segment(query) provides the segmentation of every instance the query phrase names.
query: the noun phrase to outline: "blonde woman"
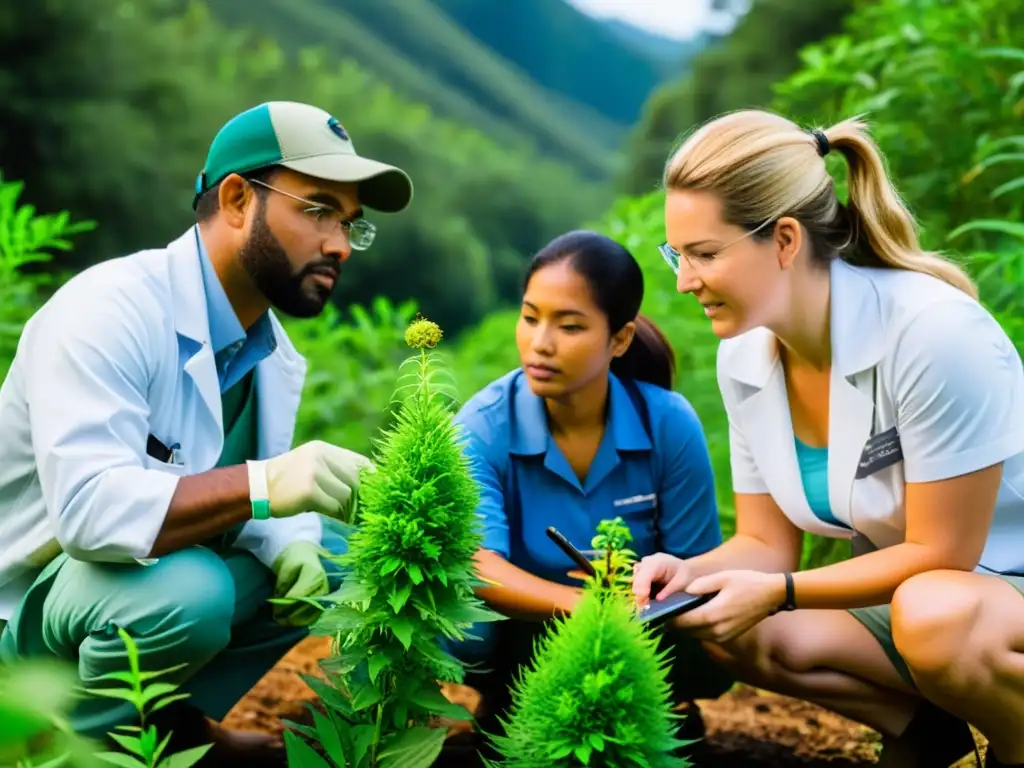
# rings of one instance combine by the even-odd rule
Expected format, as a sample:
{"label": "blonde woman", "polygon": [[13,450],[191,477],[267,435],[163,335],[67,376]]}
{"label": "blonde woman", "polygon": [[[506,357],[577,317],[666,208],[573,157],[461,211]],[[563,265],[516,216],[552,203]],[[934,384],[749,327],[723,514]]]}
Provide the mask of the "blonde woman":
{"label": "blonde woman", "polygon": [[[989,738],[988,767],[1024,764],[1024,476],[1024,370],[1012,343],[976,298],[976,288],[956,265],[920,248],[913,219],[887,178],[882,159],[861,121],[849,120],[823,131],[808,132],[774,113],[744,111],[722,117],[697,130],[672,156],[665,173],[667,242],[661,250],[676,272],[679,292],[694,294],[719,338],[718,379],[729,421],[737,534],[712,552],[685,560],[661,553],[645,557],[636,567],[634,586],[640,604],[681,590],[718,595],[675,622],[699,638],[742,681],[821,704],[883,733],[882,765],[948,766],[975,748],[967,721]],[[855,558],[797,573],[803,532],[853,539]],[[849,203],[840,203],[823,158],[830,152],[843,156],[849,171]]]}

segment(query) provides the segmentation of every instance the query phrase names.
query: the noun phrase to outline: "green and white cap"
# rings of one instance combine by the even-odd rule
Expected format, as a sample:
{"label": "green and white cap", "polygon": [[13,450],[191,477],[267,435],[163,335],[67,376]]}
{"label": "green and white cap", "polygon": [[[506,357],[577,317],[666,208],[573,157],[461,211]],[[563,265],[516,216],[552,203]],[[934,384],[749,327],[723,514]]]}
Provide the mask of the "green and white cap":
{"label": "green and white cap", "polygon": [[201,194],[231,173],[243,173],[274,165],[279,165],[313,177],[333,181],[358,183],[360,202],[370,208],[385,212],[397,212],[408,206],[413,194],[411,178],[399,168],[358,155],[351,138],[339,121],[327,112],[312,105],[285,101],[273,101],[253,107],[232,118],[219,131],[211,144],[204,168],[196,180],[193,207]]}

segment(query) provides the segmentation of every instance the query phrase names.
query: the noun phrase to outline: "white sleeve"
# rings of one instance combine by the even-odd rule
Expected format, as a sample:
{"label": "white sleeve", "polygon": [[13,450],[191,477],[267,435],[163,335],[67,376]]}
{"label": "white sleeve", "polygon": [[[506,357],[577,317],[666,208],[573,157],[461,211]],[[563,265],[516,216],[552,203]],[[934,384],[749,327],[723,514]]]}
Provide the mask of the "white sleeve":
{"label": "white sleeve", "polygon": [[904,329],[897,340],[891,365],[897,427],[900,435],[906,482],[927,482],[966,474],[993,465],[1024,450],[1024,372],[1019,354],[994,318],[977,302],[951,301],[935,304],[921,312]]}
{"label": "white sleeve", "polygon": [[718,375],[718,383],[729,426],[729,451],[732,488],[735,493],[750,494],[764,494],[770,492],[758,469],[742,431],[735,418],[735,406],[731,389],[731,384],[722,373],[721,363],[723,346],[720,344],[717,363]]}
{"label": "white sleeve", "polygon": [[[24,382],[35,460],[47,512],[60,545],[73,559],[128,562],[147,557],[162,526],[180,475],[147,467],[146,450],[150,411],[147,396],[151,374],[147,360],[145,326],[132,302],[115,290],[99,296],[94,292],[80,299],[65,294],[61,303],[45,309],[27,325],[19,353],[27,356]],[[79,293],[87,293],[87,286],[78,286]]]}

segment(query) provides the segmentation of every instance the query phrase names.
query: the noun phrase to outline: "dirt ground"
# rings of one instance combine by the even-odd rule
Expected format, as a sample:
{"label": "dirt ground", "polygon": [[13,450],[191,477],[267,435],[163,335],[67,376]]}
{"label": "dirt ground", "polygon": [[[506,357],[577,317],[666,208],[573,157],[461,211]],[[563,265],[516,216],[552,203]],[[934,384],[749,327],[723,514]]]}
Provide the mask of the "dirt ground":
{"label": "dirt ground", "polygon": [[[707,732],[705,743],[690,757],[697,765],[708,768],[762,768],[787,765],[813,767],[851,768],[873,764],[876,735],[873,731],[809,704],[742,686],[718,700],[698,702],[705,720]],[[317,661],[328,653],[327,641],[322,638],[310,638],[291,651],[229,714],[225,726],[277,734],[282,730],[281,718],[301,720],[305,701],[313,698],[312,692],[299,677],[300,673],[318,674]],[[475,702],[472,689],[457,688],[448,692],[449,697],[472,708]],[[471,766],[469,760],[455,764]]]}

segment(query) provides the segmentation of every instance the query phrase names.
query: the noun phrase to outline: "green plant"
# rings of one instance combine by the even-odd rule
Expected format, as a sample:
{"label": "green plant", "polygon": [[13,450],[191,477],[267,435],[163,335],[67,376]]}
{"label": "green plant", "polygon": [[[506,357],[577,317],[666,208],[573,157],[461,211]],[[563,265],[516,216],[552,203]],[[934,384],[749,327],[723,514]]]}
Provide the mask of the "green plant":
{"label": "green plant", "polygon": [[100,762],[93,754],[95,744],[75,734],[65,717],[79,694],[76,690],[77,675],[71,665],[45,660],[30,660],[0,666],[0,765],[18,768],[95,768]]}
{"label": "green plant", "polygon": [[24,271],[25,266],[52,262],[54,251],[71,251],[70,236],[92,230],[96,225],[90,221],[71,222],[68,211],[52,214],[40,214],[32,204],[19,205],[18,201],[24,189],[24,181],[7,181],[0,177],[0,381],[5,377],[15,350],[23,326],[39,303],[39,290],[47,284],[48,275],[35,273],[29,274]]}
{"label": "green plant", "polygon": [[597,534],[593,538],[591,544],[594,550],[604,550],[604,556],[595,560],[593,564],[597,573],[597,579],[605,586],[621,594],[630,595],[632,582],[631,567],[636,558],[636,553],[628,547],[632,540],[631,532],[620,516],[609,520],[602,520],[597,527]]}
{"label": "green plant", "polygon": [[673,713],[666,651],[659,651],[653,629],[636,619],[634,603],[621,587],[629,577],[629,532],[618,518],[600,524],[594,544],[605,549],[604,557],[594,562],[599,574],[587,580],[583,595],[569,618],[555,619],[537,642],[531,666],[523,670],[514,683],[512,708],[507,719],[501,719],[506,735],[489,735],[503,761],[485,763],[491,768],[571,768],[582,766],[667,768],[691,765],[677,753],[690,742],[675,737],[680,716]]}
{"label": "green plant", "polygon": [[[107,764],[128,768],[188,768],[198,762],[212,745],[206,745],[163,756],[172,734],[168,732],[161,740],[154,725],[146,723],[146,717],[189,694],[176,693],[177,685],[165,682],[147,682],[182,668],[182,665],[159,671],[142,672],[137,645],[125,630],[118,626],[117,631],[125,645],[129,661],[129,669],[112,672],[100,677],[100,681],[113,681],[119,685],[97,688],[82,688],[78,683],[74,668],[68,664],[46,660],[23,661],[11,666],[0,666],[0,765],[16,768],[95,768]],[[99,750],[99,745],[75,733],[66,717],[74,702],[82,694],[120,699],[131,703],[140,715],[140,726],[120,726],[108,736],[126,749],[126,753]]]}
{"label": "green plant", "polygon": [[[311,629],[312,634],[332,636],[332,656],[321,664],[328,681],[308,676],[304,678],[322,700],[324,714],[313,707],[314,728],[291,724],[284,737],[289,756],[296,766],[352,768],[419,768],[432,764],[442,748],[447,729],[431,726],[436,716],[469,720],[469,712],[445,699],[438,682],[462,682],[464,666],[441,647],[441,639],[463,640],[471,623],[501,619],[475,596],[474,556],[482,540],[475,526],[478,492],[451,418],[449,386],[440,380],[448,373],[429,352],[441,339],[441,329],[433,323],[419,318],[407,328],[406,342],[420,352],[402,364],[416,367],[396,394],[398,401],[395,426],[384,431],[375,451],[375,469],[365,472],[360,481],[358,511],[347,554],[336,559],[346,574],[341,588],[324,600],[330,604]],[[321,757],[299,734],[320,745],[327,756]]]}
{"label": "green plant", "polygon": [[145,723],[147,716],[179,700],[187,698],[188,694],[176,693],[177,685],[169,682],[147,682],[183,668],[184,664],[158,671],[141,671],[138,649],[132,637],[123,629],[118,626],[117,631],[125,645],[129,661],[129,670],[117,671],[101,676],[99,680],[112,680],[125,684],[121,686],[85,689],[92,695],[121,699],[132,704],[140,715],[140,726],[118,726],[116,730],[124,733],[109,733],[110,737],[130,753],[102,752],[97,756],[111,764],[125,768],[188,768],[198,762],[213,745],[203,745],[161,758],[173,733],[167,732],[161,741],[155,725]]}

